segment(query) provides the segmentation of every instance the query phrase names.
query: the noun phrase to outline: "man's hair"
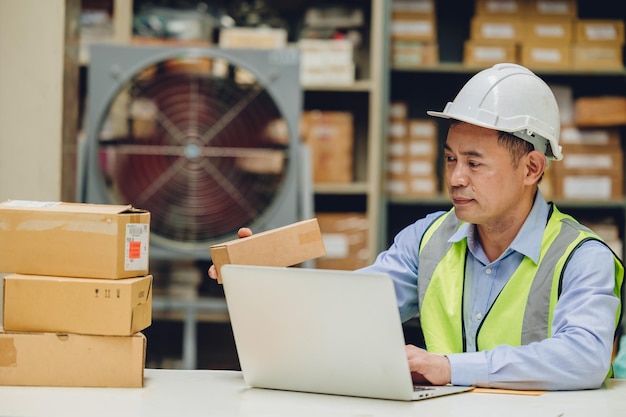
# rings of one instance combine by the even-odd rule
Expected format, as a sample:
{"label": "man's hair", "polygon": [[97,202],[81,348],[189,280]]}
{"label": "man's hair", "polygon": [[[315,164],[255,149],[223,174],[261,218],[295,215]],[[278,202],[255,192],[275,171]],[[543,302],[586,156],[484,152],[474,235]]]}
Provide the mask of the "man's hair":
{"label": "man's hair", "polygon": [[498,143],[503,146],[508,150],[512,160],[513,167],[517,168],[521,158],[525,155],[534,150],[533,144],[516,136],[511,133],[500,131],[498,131]]}
{"label": "man's hair", "polygon": [[[516,168],[519,166],[520,159],[525,155],[534,150],[534,145],[529,142],[518,137],[508,132],[498,131],[498,143],[507,149],[511,158],[513,167]],[[543,178],[543,172],[536,183],[539,184]]]}

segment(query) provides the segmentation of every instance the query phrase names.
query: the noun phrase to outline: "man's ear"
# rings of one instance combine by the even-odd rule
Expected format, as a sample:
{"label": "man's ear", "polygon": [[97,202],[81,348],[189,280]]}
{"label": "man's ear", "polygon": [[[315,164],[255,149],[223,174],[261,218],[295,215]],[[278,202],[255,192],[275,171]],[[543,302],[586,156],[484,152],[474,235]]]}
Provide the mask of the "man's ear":
{"label": "man's ear", "polygon": [[542,176],[545,170],[547,165],[547,161],[545,155],[535,149],[526,155],[526,176],[525,181],[529,184],[538,183]]}

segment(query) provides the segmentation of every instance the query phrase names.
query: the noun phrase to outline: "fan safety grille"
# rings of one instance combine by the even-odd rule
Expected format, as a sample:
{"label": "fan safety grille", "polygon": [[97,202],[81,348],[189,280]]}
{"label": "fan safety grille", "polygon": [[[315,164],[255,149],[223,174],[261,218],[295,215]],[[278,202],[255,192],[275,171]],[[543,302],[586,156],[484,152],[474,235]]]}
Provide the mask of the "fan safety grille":
{"label": "fan safety grille", "polygon": [[98,134],[98,148],[99,166],[112,202],[148,209],[151,213],[151,235],[163,242],[199,244],[213,241],[251,223],[270,207],[287,175],[289,136],[286,123],[270,94],[251,72],[223,60],[202,57],[169,59],[143,69],[119,90],[109,107]]}

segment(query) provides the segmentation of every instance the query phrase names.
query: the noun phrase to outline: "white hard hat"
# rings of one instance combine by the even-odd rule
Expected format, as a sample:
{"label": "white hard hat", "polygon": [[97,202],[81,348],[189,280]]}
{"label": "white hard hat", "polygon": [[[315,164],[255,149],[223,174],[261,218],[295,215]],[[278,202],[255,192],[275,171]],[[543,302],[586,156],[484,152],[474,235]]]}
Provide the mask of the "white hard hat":
{"label": "white hard hat", "polygon": [[548,85],[531,71],[521,65],[506,63],[502,63],[481,71],[472,77],[463,87],[452,102],[448,102],[443,112],[428,111],[428,115],[449,119],[454,119],[478,126],[510,133],[533,144],[534,148],[544,153],[548,159],[562,160],[561,147],[558,143],[560,132],[560,119],[558,106],[554,94]]}

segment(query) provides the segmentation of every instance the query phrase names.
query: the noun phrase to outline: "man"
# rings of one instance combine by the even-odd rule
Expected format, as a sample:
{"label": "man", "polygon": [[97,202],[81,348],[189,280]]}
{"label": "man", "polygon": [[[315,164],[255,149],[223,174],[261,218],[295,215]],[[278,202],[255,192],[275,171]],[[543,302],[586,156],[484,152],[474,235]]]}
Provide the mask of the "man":
{"label": "man", "polygon": [[[563,390],[597,388],[610,373],[613,341],[621,315],[621,291],[624,269],[620,261],[595,234],[545,201],[538,188],[548,160],[562,160],[558,139],[560,131],[558,106],[551,90],[540,78],[525,68],[515,64],[499,64],[473,76],[442,112],[427,112],[432,116],[451,119],[444,150],[445,178],[453,210],[429,214],[398,233],[391,247],[379,255],[373,264],[359,271],[387,273],[393,278],[401,317],[405,321],[419,314],[427,349],[407,345],[406,352],[414,380],[433,383],[506,388]],[[250,229],[241,229],[240,238],[251,234]]]}

